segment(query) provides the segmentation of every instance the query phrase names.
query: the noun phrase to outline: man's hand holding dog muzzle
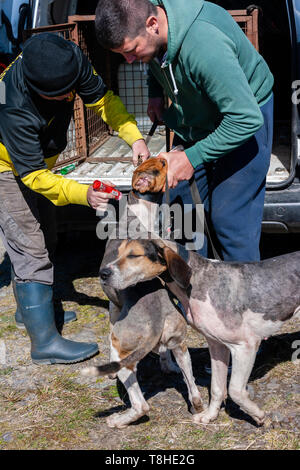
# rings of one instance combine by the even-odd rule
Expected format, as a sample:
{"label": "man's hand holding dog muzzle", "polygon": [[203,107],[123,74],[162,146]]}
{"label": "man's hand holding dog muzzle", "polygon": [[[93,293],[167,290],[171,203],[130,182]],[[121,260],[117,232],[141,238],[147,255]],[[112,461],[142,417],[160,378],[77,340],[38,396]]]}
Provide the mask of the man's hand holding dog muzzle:
{"label": "man's hand holding dog muzzle", "polygon": [[192,177],[194,173],[194,169],[187,156],[185,152],[181,150],[176,150],[176,149],[167,153],[163,152],[158,155],[159,158],[163,158],[167,160],[168,166],[168,171],[167,175],[169,188],[175,188],[179,182],[184,180],[188,180]]}
{"label": "man's hand holding dog muzzle", "polygon": [[[150,157],[150,152],[144,140],[143,139],[139,139],[132,144],[132,150],[133,154],[132,155],[133,161],[133,165],[136,166],[140,163],[144,162],[146,160]],[[143,161],[138,161],[141,160]]]}

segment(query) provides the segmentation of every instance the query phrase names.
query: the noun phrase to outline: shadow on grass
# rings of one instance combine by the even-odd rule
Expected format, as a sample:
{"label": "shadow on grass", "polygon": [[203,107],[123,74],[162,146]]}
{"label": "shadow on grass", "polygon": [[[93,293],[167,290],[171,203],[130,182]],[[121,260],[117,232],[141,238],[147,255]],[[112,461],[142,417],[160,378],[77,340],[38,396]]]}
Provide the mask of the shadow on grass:
{"label": "shadow on grass", "polygon": [[11,282],[11,265],[9,257],[6,251],[5,253],[2,261],[0,264],[0,288],[9,286]]}

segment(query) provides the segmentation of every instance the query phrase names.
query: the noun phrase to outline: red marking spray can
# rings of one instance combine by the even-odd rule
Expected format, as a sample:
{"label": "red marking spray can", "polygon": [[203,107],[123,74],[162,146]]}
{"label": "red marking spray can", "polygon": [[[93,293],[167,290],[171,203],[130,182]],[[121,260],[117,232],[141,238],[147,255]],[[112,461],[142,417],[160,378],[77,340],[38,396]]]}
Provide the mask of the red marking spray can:
{"label": "red marking spray can", "polygon": [[93,184],[93,188],[95,191],[99,191],[109,193],[113,195],[115,199],[119,201],[122,197],[122,193],[113,187],[110,186],[98,180],[95,180]]}

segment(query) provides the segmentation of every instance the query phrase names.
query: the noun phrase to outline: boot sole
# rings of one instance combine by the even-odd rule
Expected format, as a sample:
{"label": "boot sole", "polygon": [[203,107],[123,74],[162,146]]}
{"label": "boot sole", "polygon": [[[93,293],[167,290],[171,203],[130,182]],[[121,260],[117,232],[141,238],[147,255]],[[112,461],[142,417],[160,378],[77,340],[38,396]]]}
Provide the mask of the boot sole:
{"label": "boot sole", "polygon": [[40,365],[40,364],[44,365],[63,364],[71,364],[81,362],[85,360],[89,359],[99,353],[99,350],[96,351],[86,356],[83,356],[74,360],[67,360],[51,358],[52,359],[33,359],[32,357],[32,362],[35,364]]}

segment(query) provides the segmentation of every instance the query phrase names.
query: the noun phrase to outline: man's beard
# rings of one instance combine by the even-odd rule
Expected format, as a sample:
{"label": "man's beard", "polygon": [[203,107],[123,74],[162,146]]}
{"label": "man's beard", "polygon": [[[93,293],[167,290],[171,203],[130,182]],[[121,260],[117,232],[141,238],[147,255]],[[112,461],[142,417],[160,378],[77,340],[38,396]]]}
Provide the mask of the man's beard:
{"label": "man's beard", "polygon": [[149,45],[153,47],[153,51],[151,54],[151,55],[145,57],[146,60],[141,60],[145,63],[148,63],[153,60],[157,57],[160,61],[161,60],[167,49],[164,45],[160,43],[156,43],[154,39],[151,37]]}

